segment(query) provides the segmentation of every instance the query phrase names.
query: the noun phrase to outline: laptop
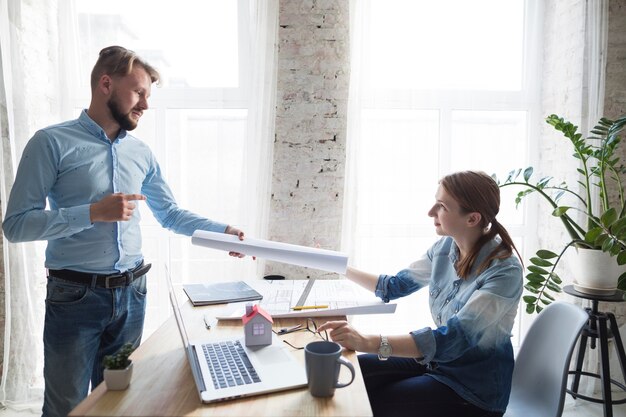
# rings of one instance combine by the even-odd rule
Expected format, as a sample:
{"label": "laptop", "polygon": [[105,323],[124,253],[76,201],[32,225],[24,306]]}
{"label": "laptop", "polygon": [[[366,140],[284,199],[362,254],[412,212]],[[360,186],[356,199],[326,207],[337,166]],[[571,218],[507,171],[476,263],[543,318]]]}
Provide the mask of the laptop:
{"label": "laptop", "polygon": [[276,336],[272,333],[272,345],[246,347],[242,329],[240,338],[233,337],[225,339],[190,341],[183,320],[167,266],[165,267],[168,282],[170,299],[177,324],[186,354],[200,398],[203,403],[209,403],[307,386],[305,367],[287,349]]}

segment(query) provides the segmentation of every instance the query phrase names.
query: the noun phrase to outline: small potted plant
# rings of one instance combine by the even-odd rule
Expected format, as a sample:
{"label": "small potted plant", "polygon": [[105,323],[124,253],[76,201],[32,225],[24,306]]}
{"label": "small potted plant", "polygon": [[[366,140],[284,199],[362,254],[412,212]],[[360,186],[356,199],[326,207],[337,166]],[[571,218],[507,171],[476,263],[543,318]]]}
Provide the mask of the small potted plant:
{"label": "small potted plant", "polygon": [[129,357],[134,350],[133,344],[129,343],[125,343],[114,355],[106,355],[103,360],[104,370],[104,378],[106,385],[109,390],[122,390],[127,388],[130,383],[132,374],[133,364]]}
{"label": "small potted plant", "polygon": [[[551,115],[545,120],[570,141],[574,148],[573,156],[578,162],[576,169],[580,176],[578,193],[563,181],[556,183],[550,175],[533,179],[533,168],[519,169],[510,172],[500,187],[519,186],[525,188],[518,193],[515,200],[517,205],[527,196],[533,193],[541,195],[548,203],[552,215],[560,219],[570,238],[560,251],[541,249],[530,260],[527,270],[525,289],[532,294],[523,297],[528,314],[539,312],[555,299],[551,293],[561,292],[562,280],[555,271],[567,248],[574,247],[579,257],[600,259],[597,265],[576,276],[575,289],[591,293],[597,290],[605,293],[626,288],[626,273],[622,273],[626,262],[626,205],[623,185],[620,177],[626,171],[616,150],[621,140],[620,135],[626,123],[626,115],[614,120],[602,118],[591,132],[592,136],[585,138],[578,131],[578,127],[556,115]],[[592,272],[609,267],[590,281],[583,282]],[[576,221],[570,214],[580,212],[585,222]],[[599,192],[599,203],[596,209],[593,203],[595,192]],[[581,260],[579,266],[574,268],[573,273],[583,271]],[[600,281],[608,278],[609,282]],[[609,198],[612,192],[614,199]]]}

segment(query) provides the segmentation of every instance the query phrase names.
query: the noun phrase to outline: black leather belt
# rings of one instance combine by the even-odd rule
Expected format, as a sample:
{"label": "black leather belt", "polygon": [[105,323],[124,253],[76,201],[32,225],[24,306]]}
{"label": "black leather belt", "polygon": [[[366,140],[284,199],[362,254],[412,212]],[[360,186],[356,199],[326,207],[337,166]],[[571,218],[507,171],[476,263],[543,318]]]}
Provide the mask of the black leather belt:
{"label": "black leather belt", "polygon": [[146,274],[151,269],[151,264],[144,264],[142,261],[142,264],[135,268],[122,273],[105,275],[99,274],[93,274],[71,270],[64,269],[60,270],[49,270],[48,275],[54,277],[73,282],[82,284],[91,285],[94,275],[96,278],[96,286],[106,288],[115,288],[128,286],[136,279]]}

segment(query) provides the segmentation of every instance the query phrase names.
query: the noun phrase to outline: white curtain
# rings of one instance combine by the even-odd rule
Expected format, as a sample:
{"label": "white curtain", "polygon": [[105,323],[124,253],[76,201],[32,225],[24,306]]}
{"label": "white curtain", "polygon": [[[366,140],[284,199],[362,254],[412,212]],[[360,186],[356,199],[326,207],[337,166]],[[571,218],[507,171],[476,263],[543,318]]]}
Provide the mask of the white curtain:
{"label": "white curtain", "polygon": [[[279,0],[250,0],[251,44],[252,87],[248,117],[246,156],[246,168],[248,172],[248,189],[244,190],[245,196],[244,200],[255,209],[247,211],[249,218],[246,222],[249,226],[248,235],[266,239],[269,217],[275,123],[275,116],[277,59],[276,46],[278,35]],[[264,274],[265,262],[257,258],[255,276],[259,277]]]}
{"label": "white curtain", "polygon": [[[604,106],[608,32],[608,0],[600,0],[586,3],[586,45],[585,60],[586,66],[584,70],[586,74],[585,85],[587,89],[586,100],[583,104],[583,108],[581,112],[583,116],[582,129],[588,136],[600,118],[604,116]],[[599,357],[599,347],[592,349],[587,346],[585,361],[582,370],[598,374],[600,370]],[[602,391],[601,381],[594,378],[582,378],[580,383],[579,392],[589,396],[595,396]],[[593,202],[595,213],[599,212],[600,203],[599,188],[593,191]],[[612,378],[620,380],[621,371],[619,366],[612,366],[611,373]],[[609,348],[611,364],[619,364],[615,349]],[[576,299],[575,302],[591,308],[591,301]],[[626,336],[625,331],[620,331],[622,337]]]}
{"label": "white curtain", "polygon": [[[76,40],[75,21],[71,1],[55,2],[37,2],[27,5],[20,0],[0,0],[0,130],[2,141],[0,196],[4,215],[9,194],[23,147],[37,129],[68,119],[74,114],[73,105],[61,87],[69,85],[68,77],[76,77],[76,47],[65,44]],[[45,304],[44,242],[9,244],[3,236],[3,245],[5,288],[5,327],[2,377],[0,389],[0,403],[15,410],[30,409],[36,413],[40,412],[43,396],[43,348],[42,339]],[[276,79],[276,44],[278,25],[278,0],[251,0],[247,3],[250,15],[251,63],[254,75],[251,85],[247,134],[248,138],[244,168],[248,186],[241,190],[249,206],[246,233],[251,236],[265,237],[267,228],[274,130]],[[263,264],[250,262],[251,275],[262,276]]]}
{"label": "white curtain", "polygon": [[[56,12],[46,5],[37,13],[30,14],[19,0],[0,0],[0,104],[0,124],[2,144],[0,196],[3,216],[17,165],[24,146],[34,131],[35,125],[44,124],[56,118],[58,114],[58,103],[54,98],[59,87],[53,83],[55,71],[50,71],[50,63],[55,60],[56,42]],[[2,379],[0,389],[0,403],[17,410],[28,409],[38,412],[43,398],[42,357],[43,346],[42,342],[45,290],[42,243],[10,244],[3,237],[5,330]],[[40,31],[29,29],[24,17],[27,13],[31,24],[37,26]],[[27,54],[27,47],[33,41],[38,49]]]}

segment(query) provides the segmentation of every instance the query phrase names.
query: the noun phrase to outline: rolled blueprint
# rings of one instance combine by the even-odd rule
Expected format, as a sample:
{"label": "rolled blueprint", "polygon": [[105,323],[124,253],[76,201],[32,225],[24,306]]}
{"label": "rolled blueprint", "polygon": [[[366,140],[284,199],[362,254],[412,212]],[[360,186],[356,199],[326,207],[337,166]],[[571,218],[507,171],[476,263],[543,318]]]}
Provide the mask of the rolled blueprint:
{"label": "rolled blueprint", "polygon": [[236,252],[269,260],[318,269],[341,274],[346,274],[348,255],[339,252],[279,242],[245,237],[242,241],[236,235],[197,230],[192,234],[192,244],[219,250]]}

